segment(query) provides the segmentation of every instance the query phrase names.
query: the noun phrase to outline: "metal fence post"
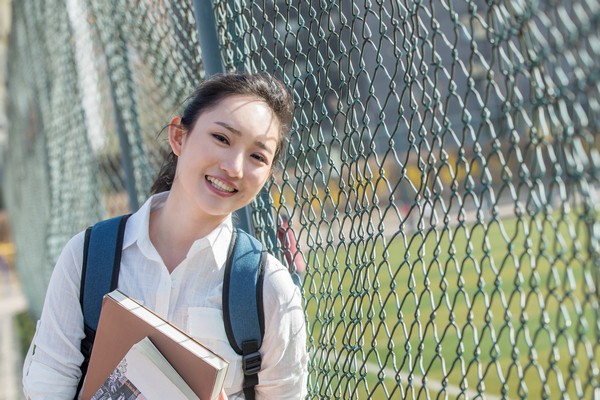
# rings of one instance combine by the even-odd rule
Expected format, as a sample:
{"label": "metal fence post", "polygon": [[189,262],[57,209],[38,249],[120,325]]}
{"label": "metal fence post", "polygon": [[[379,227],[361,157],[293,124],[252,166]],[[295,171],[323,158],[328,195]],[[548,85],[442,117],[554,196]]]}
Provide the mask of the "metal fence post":
{"label": "metal fence post", "polygon": [[134,212],[138,209],[139,205],[134,172],[133,161],[131,155],[131,146],[124,126],[124,122],[122,113],[118,106],[115,85],[109,73],[109,78],[110,90],[114,108],[115,122],[119,141],[122,167],[125,174],[125,185],[128,196],[128,202],[131,212]]}
{"label": "metal fence post", "polygon": [[194,0],[194,13],[196,20],[196,28],[204,67],[207,76],[225,72],[224,65],[221,58],[220,50],[215,19],[211,0]]}
{"label": "metal fence post", "polygon": [[[112,72],[107,75],[108,77],[113,105],[116,126],[120,147],[121,162],[125,175],[125,185],[128,196],[128,202],[131,212],[135,212],[139,207],[139,203],[134,171],[133,160],[130,141],[125,128],[125,123],[122,111],[119,105],[116,89],[116,82],[114,82]],[[121,46],[123,61],[123,68],[125,68],[125,73],[128,78],[131,74],[129,63],[128,52],[121,26],[119,24],[115,27],[117,36]],[[113,0],[113,7],[116,8],[116,2]],[[109,68],[112,68],[108,62]]]}
{"label": "metal fence post", "polygon": [[[205,72],[207,77],[214,74],[226,72],[221,56],[216,24],[211,0],[193,0],[196,28]],[[234,222],[238,227],[255,236],[255,231],[251,216],[251,207],[247,206],[235,212]]]}

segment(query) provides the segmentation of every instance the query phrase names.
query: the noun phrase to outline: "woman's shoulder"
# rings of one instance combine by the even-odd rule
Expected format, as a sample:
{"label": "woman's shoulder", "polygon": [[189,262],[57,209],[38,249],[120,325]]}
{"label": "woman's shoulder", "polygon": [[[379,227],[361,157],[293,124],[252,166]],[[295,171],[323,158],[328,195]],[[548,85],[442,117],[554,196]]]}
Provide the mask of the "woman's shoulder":
{"label": "woman's shoulder", "polygon": [[85,231],[81,231],[70,238],[64,246],[56,262],[55,269],[63,269],[67,273],[81,272],[81,268],[83,257],[83,250],[85,238]]}
{"label": "woman's shoulder", "polygon": [[85,231],[80,231],[69,239],[65,245],[63,249],[63,253],[68,252],[72,254],[80,254],[82,256],[85,239]]}
{"label": "woman's shoulder", "polygon": [[79,286],[82,270],[83,248],[85,237],[85,232],[79,232],[67,241],[57,259],[53,270],[52,277],[49,283],[52,287],[57,288],[59,292],[71,287]]}
{"label": "woman's shoulder", "polygon": [[265,266],[265,270],[263,286],[263,293],[266,298],[277,299],[281,302],[291,301],[295,298],[300,298],[300,290],[293,281],[289,271],[277,258],[270,254],[268,254]]}

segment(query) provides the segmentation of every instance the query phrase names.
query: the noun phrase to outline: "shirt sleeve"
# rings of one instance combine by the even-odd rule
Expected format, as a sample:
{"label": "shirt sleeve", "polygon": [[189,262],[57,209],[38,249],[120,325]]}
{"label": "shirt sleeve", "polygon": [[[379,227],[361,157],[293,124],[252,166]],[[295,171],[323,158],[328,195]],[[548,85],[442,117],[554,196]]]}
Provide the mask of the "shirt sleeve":
{"label": "shirt sleeve", "polygon": [[82,232],[71,239],[61,253],[54,269],[48,286],[41,317],[37,324],[36,332],[31,344],[23,366],[23,388],[25,396],[29,399],[73,399],[81,376],[80,367],[83,357],[80,351],[80,342],[84,336],[83,327],[83,318],[79,301],[82,257],[84,233]]}
{"label": "shirt sleeve", "polygon": [[259,382],[255,389],[257,399],[304,399],[306,395],[308,353],[307,355],[305,317],[300,290],[293,282],[287,269],[273,257],[269,256],[266,267],[263,290],[263,294],[265,321],[265,334],[261,350],[262,358],[262,367],[259,373]]}

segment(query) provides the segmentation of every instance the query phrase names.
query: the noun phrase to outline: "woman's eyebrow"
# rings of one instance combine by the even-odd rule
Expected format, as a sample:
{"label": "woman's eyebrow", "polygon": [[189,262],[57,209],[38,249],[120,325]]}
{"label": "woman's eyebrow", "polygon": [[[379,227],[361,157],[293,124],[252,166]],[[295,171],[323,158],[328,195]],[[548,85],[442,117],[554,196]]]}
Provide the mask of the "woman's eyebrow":
{"label": "woman's eyebrow", "polygon": [[[219,125],[228,130],[234,134],[238,136],[242,135],[241,131],[222,121],[215,121],[215,124]],[[257,140],[255,144],[262,149],[272,154],[273,152],[272,150],[268,148],[265,143]]]}
{"label": "woman's eyebrow", "polygon": [[233,133],[237,135],[241,135],[241,131],[233,127],[225,122],[219,121],[215,121],[215,124],[219,125],[223,127]]}

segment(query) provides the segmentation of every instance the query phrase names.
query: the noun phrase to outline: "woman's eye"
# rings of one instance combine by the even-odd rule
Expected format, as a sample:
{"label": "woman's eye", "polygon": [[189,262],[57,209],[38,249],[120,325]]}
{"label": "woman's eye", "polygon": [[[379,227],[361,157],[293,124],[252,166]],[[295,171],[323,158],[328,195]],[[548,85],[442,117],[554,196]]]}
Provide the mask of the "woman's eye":
{"label": "woman's eye", "polygon": [[218,141],[223,143],[228,145],[229,141],[224,135],[218,134],[213,134],[212,136]]}
{"label": "woman's eye", "polygon": [[268,164],[268,159],[260,154],[253,154],[252,157],[261,162],[265,164]]}

